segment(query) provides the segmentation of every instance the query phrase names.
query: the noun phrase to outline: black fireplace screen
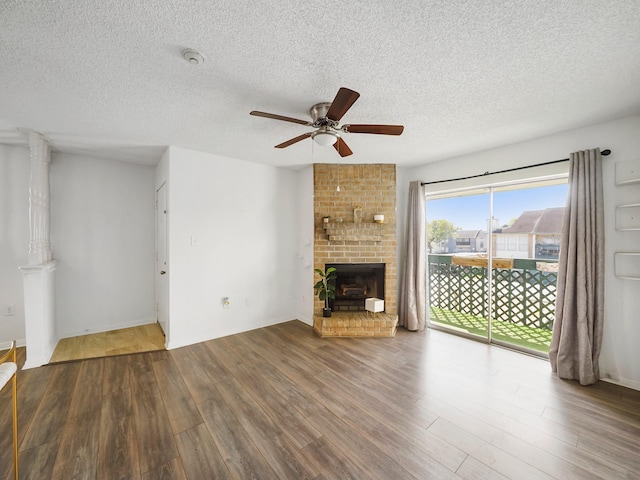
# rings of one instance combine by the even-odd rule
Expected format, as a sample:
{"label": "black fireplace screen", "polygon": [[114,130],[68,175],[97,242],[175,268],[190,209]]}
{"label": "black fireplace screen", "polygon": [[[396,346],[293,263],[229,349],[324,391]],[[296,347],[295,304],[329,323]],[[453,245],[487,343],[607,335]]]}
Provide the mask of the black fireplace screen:
{"label": "black fireplace screen", "polygon": [[325,268],[333,267],[336,268],[337,277],[335,282],[336,290],[336,299],[330,300],[329,304],[333,311],[365,311],[365,298],[375,298],[384,299],[384,289],[385,267],[385,263],[377,263],[355,264],[352,263],[348,264],[326,264]]}

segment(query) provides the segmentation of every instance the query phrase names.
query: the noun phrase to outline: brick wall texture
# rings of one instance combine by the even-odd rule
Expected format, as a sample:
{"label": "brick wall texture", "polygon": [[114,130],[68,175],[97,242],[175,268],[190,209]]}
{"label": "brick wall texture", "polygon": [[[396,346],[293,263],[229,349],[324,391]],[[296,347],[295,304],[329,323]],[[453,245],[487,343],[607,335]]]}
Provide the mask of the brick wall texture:
{"label": "brick wall texture", "polygon": [[[397,314],[396,261],[396,167],[392,164],[369,164],[365,165],[345,164],[314,164],[314,268],[324,269],[326,263],[385,263],[385,313]],[[358,206],[363,212],[361,225],[354,223],[354,210]],[[314,304],[314,314],[321,314],[323,305],[316,296]],[[384,214],[384,224],[374,224],[373,219],[374,214]],[[323,223],[324,216],[330,216],[330,222],[328,230]],[[331,230],[334,234],[331,241],[326,231]],[[319,280],[316,274],[314,280]],[[339,184],[340,191],[336,191]]]}

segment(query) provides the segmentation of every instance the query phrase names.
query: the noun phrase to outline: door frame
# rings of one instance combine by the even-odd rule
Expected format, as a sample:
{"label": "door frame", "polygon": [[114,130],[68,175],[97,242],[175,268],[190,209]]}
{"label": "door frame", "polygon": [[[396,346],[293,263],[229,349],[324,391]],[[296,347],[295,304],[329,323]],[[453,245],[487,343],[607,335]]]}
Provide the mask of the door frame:
{"label": "door frame", "polygon": [[[169,313],[169,279],[168,256],[168,220],[167,197],[167,185],[165,181],[156,189],[155,196],[156,229],[155,268],[156,320],[165,334],[165,348],[169,341],[170,320]],[[164,256],[161,260],[160,256]]]}
{"label": "door frame", "polygon": [[[494,210],[494,190],[513,186],[515,190],[519,185],[523,188],[531,187],[557,184],[559,180],[568,181],[568,173],[540,177],[528,178],[478,185],[473,185],[447,190],[442,190],[425,194],[425,201],[451,197],[468,192],[487,193],[489,197],[489,218],[493,218]],[[487,268],[486,280],[488,284],[487,293],[487,333],[485,337],[451,329],[432,323],[430,313],[430,303],[426,307],[427,326],[432,329],[456,335],[483,343],[507,348],[538,357],[547,358],[549,356],[539,351],[497,340],[492,337],[493,306],[493,268]],[[493,255],[493,235],[488,231],[487,248],[488,257],[487,266],[492,265]],[[429,300],[429,277],[427,273],[427,297]]]}

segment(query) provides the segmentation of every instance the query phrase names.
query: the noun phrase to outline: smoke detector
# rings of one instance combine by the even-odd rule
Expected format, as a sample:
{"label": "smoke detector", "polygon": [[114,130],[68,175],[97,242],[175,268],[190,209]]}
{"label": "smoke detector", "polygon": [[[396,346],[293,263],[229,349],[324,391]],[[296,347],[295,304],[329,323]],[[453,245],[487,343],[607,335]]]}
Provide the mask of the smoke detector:
{"label": "smoke detector", "polygon": [[182,51],[183,58],[185,58],[190,64],[197,65],[201,64],[205,61],[202,55],[195,51],[190,49],[189,49]]}

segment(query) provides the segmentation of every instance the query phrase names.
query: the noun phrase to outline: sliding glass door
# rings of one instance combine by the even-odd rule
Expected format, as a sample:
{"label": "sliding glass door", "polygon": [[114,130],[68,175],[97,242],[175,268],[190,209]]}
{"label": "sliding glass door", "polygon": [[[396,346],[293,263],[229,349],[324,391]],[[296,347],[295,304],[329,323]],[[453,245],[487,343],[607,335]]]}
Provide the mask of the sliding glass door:
{"label": "sliding glass door", "polygon": [[506,185],[427,196],[429,323],[431,327],[543,355],[548,353],[555,311],[555,297],[561,229],[567,190],[566,179],[534,183]]}
{"label": "sliding glass door", "polygon": [[427,200],[427,230],[430,320],[432,324],[448,330],[475,337],[488,338],[490,301],[488,285],[490,271],[485,268],[489,249],[489,239],[487,234],[491,195],[489,189],[461,192],[454,196],[437,197]]}

